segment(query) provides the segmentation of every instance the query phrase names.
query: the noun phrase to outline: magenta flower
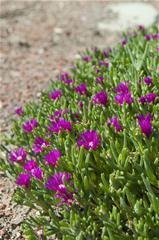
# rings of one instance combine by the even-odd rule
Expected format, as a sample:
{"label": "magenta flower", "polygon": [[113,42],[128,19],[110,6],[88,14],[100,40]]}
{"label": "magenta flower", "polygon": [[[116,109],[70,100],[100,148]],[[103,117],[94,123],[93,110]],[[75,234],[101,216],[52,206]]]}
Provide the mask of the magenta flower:
{"label": "magenta flower", "polygon": [[127,40],[125,39],[123,40],[122,40],[121,44],[123,47],[127,44]]}
{"label": "magenta flower", "polygon": [[100,84],[103,83],[104,79],[104,77],[102,76],[100,76],[96,78],[96,82]]}
{"label": "magenta flower", "polygon": [[63,110],[61,109],[57,110],[54,112],[54,115],[58,118],[62,117]]}
{"label": "magenta flower", "polygon": [[60,156],[60,151],[58,150],[54,150],[56,149],[52,150],[49,152],[50,153],[46,155],[45,158],[45,159],[50,166],[51,164],[54,168],[57,164],[57,160],[58,161],[61,155]]}
{"label": "magenta flower", "polygon": [[109,120],[108,125],[108,126],[113,125],[115,128],[117,133],[118,132],[119,132],[123,130],[117,118],[115,117],[113,117]]}
{"label": "magenta flower", "polygon": [[78,105],[79,105],[79,109],[82,109],[84,105],[84,104],[81,100]]}
{"label": "magenta flower", "polygon": [[74,81],[72,80],[74,79],[66,79],[65,82],[65,84],[70,85],[72,85]]}
{"label": "magenta flower", "polygon": [[50,123],[53,124],[48,127],[48,130],[54,133],[59,133],[60,131],[60,127],[58,123],[59,122],[53,121]]}
{"label": "magenta flower", "polygon": [[99,147],[100,143],[100,138],[96,131],[92,130],[94,131],[87,131],[80,135],[79,140],[78,138],[78,142],[77,142],[79,147],[84,146],[84,148],[88,150],[91,149],[95,150]]}
{"label": "magenta flower", "polygon": [[109,63],[105,61],[102,60],[98,63],[102,66],[104,66],[108,68],[109,67]]}
{"label": "magenta flower", "polygon": [[49,98],[51,98],[53,100],[59,99],[62,95],[62,91],[60,90],[57,90],[53,91],[53,92],[49,94]]}
{"label": "magenta flower", "polygon": [[64,81],[68,79],[69,77],[69,73],[67,72],[63,72],[60,77],[61,81]]}
{"label": "magenta flower", "polygon": [[100,71],[101,70],[97,68],[95,69],[96,73],[99,73]]}
{"label": "magenta flower", "polygon": [[88,62],[92,59],[91,58],[89,55],[87,55],[83,57],[83,61],[87,63]]}
{"label": "magenta flower", "polygon": [[17,185],[26,187],[27,189],[29,187],[30,183],[30,175],[27,173],[23,173],[19,175],[17,181],[16,180]]}
{"label": "magenta flower", "polygon": [[144,25],[140,24],[139,26],[138,24],[138,29],[140,30],[144,30],[145,29]]}
{"label": "magenta flower", "polygon": [[25,170],[30,172],[31,170],[37,167],[37,163],[33,160],[32,159],[28,161],[27,161],[23,167],[24,169]]}
{"label": "magenta flower", "polygon": [[21,108],[23,107],[18,107],[15,109],[15,113],[20,116],[22,116],[24,113],[23,109]]}
{"label": "magenta flower", "polygon": [[94,103],[99,104],[106,105],[108,101],[108,97],[106,92],[104,91],[102,91],[98,93],[92,98],[94,99],[92,99]]}
{"label": "magenta flower", "polygon": [[146,101],[145,97],[143,96],[142,95],[139,99],[139,102],[142,104],[144,104]]}
{"label": "magenta flower", "polygon": [[153,36],[154,41],[155,40],[158,40],[159,36],[158,32],[157,34],[156,32]]}
{"label": "magenta flower", "polygon": [[71,131],[71,123],[70,122],[66,120],[61,118],[61,119],[58,120],[58,126],[59,126],[61,130],[70,131]]}
{"label": "magenta flower", "polygon": [[120,82],[115,90],[116,92],[121,94],[125,94],[129,92],[129,89],[126,82],[121,82],[121,84]]}
{"label": "magenta flower", "polygon": [[34,153],[37,153],[42,152],[45,147],[49,147],[51,145],[49,143],[42,138],[37,136],[35,139],[35,141],[33,145],[33,148],[32,149]]}
{"label": "magenta flower", "polygon": [[28,121],[26,121],[23,125],[23,130],[28,133],[32,132],[36,127],[37,129],[38,123],[36,119],[32,119]]}
{"label": "magenta flower", "polygon": [[65,179],[65,181],[69,183],[70,183],[71,178],[71,174],[70,174],[66,172],[58,172],[56,173],[52,176],[50,176],[46,185],[46,188],[53,191],[58,191],[60,193],[65,193],[67,192],[67,188],[64,183],[63,180],[64,177]]}
{"label": "magenta flower", "polygon": [[15,150],[11,151],[10,156],[10,160],[16,162],[21,163],[19,162],[24,162],[26,158],[26,154],[27,156],[25,149],[22,147],[21,147],[17,150]]}
{"label": "magenta flower", "polygon": [[35,169],[34,167],[31,171],[32,176],[41,181],[42,179],[43,181],[43,172],[41,168],[37,167]]}
{"label": "magenta flower", "polygon": [[150,34],[146,34],[145,37],[146,40],[149,41],[151,40],[151,35]]}
{"label": "magenta flower", "polygon": [[84,83],[83,83],[79,85],[75,88],[75,91],[81,95],[84,95],[87,91],[87,85]]}
{"label": "magenta flower", "polygon": [[149,103],[153,103],[154,102],[157,95],[154,93],[148,93],[146,96],[146,101]]}
{"label": "magenta flower", "polygon": [[151,77],[146,77],[145,76],[144,81],[147,85],[151,85],[153,82]]}
{"label": "magenta flower", "polygon": [[150,136],[152,133],[152,126],[151,119],[152,121],[152,116],[149,112],[146,116],[142,115],[139,115],[138,118],[138,122],[141,129],[142,133],[146,135],[146,137],[150,137]]}
{"label": "magenta flower", "polygon": [[52,176],[50,176],[46,185],[46,188],[50,190],[55,191],[56,193],[54,196],[58,199],[62,200],[61,201],[58,205],[58,206],[63,204],[67,204],[69,207],[72,204],[73,200],[73,194],[68,192],[67,188],[64,183],[63,180],[65,177],[65,181],[69,183],[72,187],[72,182],[70,182],[71,178],[71,175],[69,173],[63,172],[59,172],[57,173],[56,173]]}
{"label": "magenta flower", "polygon": [[116,91],[117,93],[121,93],[115,97],[115,98],[119,105],[122,105],[124,101],[129,105],[133,102],[133,99],[130,92],[129,91],[127,84],[128,83],[123,82],[121,83],[117,86]]}

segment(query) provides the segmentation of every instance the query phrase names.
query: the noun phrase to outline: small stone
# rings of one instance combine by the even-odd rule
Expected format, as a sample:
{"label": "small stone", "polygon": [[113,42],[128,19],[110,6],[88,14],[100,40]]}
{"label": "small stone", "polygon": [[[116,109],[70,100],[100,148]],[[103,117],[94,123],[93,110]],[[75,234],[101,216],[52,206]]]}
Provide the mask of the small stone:
{"label": "small stone", "polygon": [[63,29],[61,28],[55,27],[54,29],[54,33],[57,34],[62,34],[63,33]]}

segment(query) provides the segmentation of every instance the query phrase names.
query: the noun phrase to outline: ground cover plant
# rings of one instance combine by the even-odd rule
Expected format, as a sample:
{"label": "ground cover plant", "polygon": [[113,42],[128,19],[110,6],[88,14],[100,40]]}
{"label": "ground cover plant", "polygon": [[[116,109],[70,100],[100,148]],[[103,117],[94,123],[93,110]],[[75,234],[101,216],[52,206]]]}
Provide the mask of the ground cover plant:
{"label": "ground cover plant", "polygon": [[6,159],[1,162],[1,168],[18,184],[13,198],[20,204],[26,205],[36,210],[35,215],[26,220],[23,226],[24,235],[29,239],[38,239],[37,230],[42,230],[43,239],[51,239],[52,235],[64,240],[135,239],[158,239],[159,233],[159,53],[159,37],[156,25],[147,30],[142,25],[133,31],[123,35],[123,40],[113,49],[101,50],[97,48],[86,52],[69,71],[61,73],[57,81],[53,82],[47,90],[42,93],[41,99],[38,104],[32,103],[16,109],[17,119],[15,119],[11,137],[6,140],[6,145],[15,146],[10,151],[2,144],[2,148],[8,151]]}

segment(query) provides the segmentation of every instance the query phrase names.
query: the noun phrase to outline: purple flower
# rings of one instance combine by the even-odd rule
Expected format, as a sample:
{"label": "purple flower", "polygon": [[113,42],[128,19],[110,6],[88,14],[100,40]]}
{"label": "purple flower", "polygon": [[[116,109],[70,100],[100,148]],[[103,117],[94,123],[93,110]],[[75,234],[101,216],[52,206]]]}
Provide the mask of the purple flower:
{"label": "purple flower", "polygon": [[63,181],[65,177],[65,181],[72,185],[72,182],[70,182],[71,178],[71,175],[69,173],[63,172],[59,172],[57,173],[56,173],[52,176],[50,176],[46,185],[47,190],[48,189],[56,192],[55,197],[61,200],[61,202],[57,205],[67,204],[69,207],[72,204],[73,200],[73,194],[68,192],[67,188],[64,183]]}
{"label": "purple flower", "polygon": [[152,78],[148,76],[149,77],[145,77],[144,79],[144,81],[147,85],[151,85],[153,83]]}
{"label": "purple flower", "polygon": [[33,160],[32,159],[28,161],[27,161],[23,167],[24,169],[25,170],[30,172],[31,170],[37,167],[37,163]]}
{"label": "purple flower", "polygon": [[28,133],[32,132],[34,128],[36,128],[38,125],[38,123],[36,119],[32,119],[28,121],[26,121],[23,125],[23,130]]}
{"label": "purple flower", "polygon": [[79,85],[75,88],[75,91],[81,95],[84,95],[87,91],[87,85],[84,83],[83,83]]}
{"label": "purple flower", "polygon": [[69,73],[67,72],[63,72],[60,77],[61,81],[64,81],[68,79],[69,77]]}
{"label": "purple flower", "polygon": [[144,25],[140,24],[139,26],[138,24],[138,29],[140,30],[144,30],[145,29]]}
{"label": "purple flower", "polygon": [[62,117],[63,110],[61,109],[57,110],[54,112],[54,115],[58,118]]}
{"label": "purple flower", "polygon": [[60,90],[57,90],[53,91],[53,92],[49,94],[49,98],[53,99],[54,100],[59,99],[62,95],[62,91]]}
{"label": "purple flower", "polygon": [[53,166],[54,168],[56,166],[58,159],[59,161],[60,156],[60,152],[59,151],[54,149],[55,150],[51,150],[50,153],[45,156],[45,159],[48,163],[49,164]]}
{"label": "purple flower", "polygon": [[100,76],[96,78],[97,83],[103,83],[104,79],[104,77],[102,76]]}
{"label": "purple flower", "polygon": [[124,101],[129,105],[133,102],[133,99],[130,92],[127,93],[118,95],[114,98],[117,100],[117,101],[119,105],[122,105]]}
{"label": "purple flower", "polygon": [[87,55],[83,57],[83,61],[87,63],[88,62],[92,59],[91,58],[89,55]]}
{"label": "purple flower", "polygon": [[113,117],[109,120],[108,125],[108,126],[113,125],[115,128],[117,133],[118,132],[119,132],[123,130],[117,118],[115,117]]}
{"label": "purple flower", "polygon": [[24,162],[26,158],[26,154],[27,156],[25,149],[22,147],[21,147],[17,150],[15,150],[11,151],[10,156],[10,160],[13,161],[20,163],[20,162]]}
{"label": "purple flower", "polygon": [[157,33],[156,32],[153,36],[153,39],[156,40],[159,38],[159,34]]}
{"label": "purple flower", "polygon": [[127,40],[125,39],[123,40],[122,40],[121,44],[123,47],[127,44]]}
{"label": "purple flower", "polygon": [[84,105],[85,104],[81,101],[80,100],[79,104],[78,104],[80,109],[82,109]]}
{"label": "purple flower", "polygon": [[67,188],[64,183],[63,180],[64,177],[65,179],[65,181],[69,183],[71,179],[71,174],[70,174],[66,172],[58,172],[56,173],[52,176],[50,176],[46,185],[46,188],[53,191],[58,191],[60,193],[65,193],[67,192]]}
{"label": "purple flower", "polygon": [[99,73],[100,71],[101,70],[97,68],[95,69],[96,73]]}
{"label": "purple flower", "polygon": [[108,97],[106,92],[104,91],[102,91],[98,93],[93,97],[93,102],[97,104],[99,104],[106,105],[108,101]]}
{"label": "purple flower", "polygon": [[17,185],[26,187],[27,189],[29,187],[30,183],[30,175],[27,173],[23,173],[19,175],[17,181],[16,180]]}
{"label": "purple flower", "polygon": [[146,135],[146,137],[150,137],[150,136],[152,132],[152,126],[151,119],[152,121],[152,116],[149,112],[146,116],[143,115],[139,115],[138,118],[138,122],[141,129],[142,133]]}
{"label": "purple flower", "polygon": [[96,150],[100,144],[100,138],[96,131],[92,130],[94,131],[87,131],[80,135],[79,140],[78,138],[78,142],[77,142],[79,147],[84,146],[84,148],[88,150],[91,149]]}
{"label": "purple flower", "polygon": [[42,138],[37,136],[35,139],[35,141],[33,145],[33,148],[32,149],[34,153],[42,152],[45,147],[49,147],[51,145],[49,143]]}
{"label": "purple flower", "polygon": [[157,95],[154,93],[148,93],[146,96],[146,101],[149,103],[153,103],[154,102]]}
{"label": "purple flower", "polygon": [[39,180],[43,180],[43,172],[41,168],[37,167],[35,169],[34,167],[31,171],[32,176]]}
{"label": "purple flower", "polygon": [[66,79],[65,82],[67,85],[72,85],[73,83],[73,79]]}
{"label": "purple flower", "polygon": [[59,133],[60,131],[60,127],[56,121],[52,121],[51,124],[53,124],[49,126],[48,129],[50,131],[55,133]]}
{"label": "purple flower", "polygon": [[105,61],[102,60],[98,63],[102,66],[104,66],[108,68],[109,67],[109,63]]}
{"label": "purple flower", "polygon": [[159,52],[159,47],[157,47],[156,50],[156,52]]}
{"label": "purple flower", "polygon": [[67,122],[66,120],[61,118],[61,119],[58,120],[58,126],[63,130],[67,131],[71,131],[71,124],[68,120]]}
{"label": "purple flower", "polygon": [[146,34],[145,37],[146,40],[149,41],[151,40],[151,35],[150,34]]}
{"label": "purple flower", "polygon": [[120,82],[115,90],[117,93],[124,94],[129,92],[129,89],[126,82],[121,82],[121,84]]}
{"label": "purple flower", "polygon": [[18,107],[15,109],[15,113],[20,116],[22,116],[24,113],[23,109],[21,108],[23,107]]}
{"label": "purple flower", "polygon": [[145,97],[143,96],[142,95],[139,99],[139,102],[142,104],[144,104],[146,101]]}

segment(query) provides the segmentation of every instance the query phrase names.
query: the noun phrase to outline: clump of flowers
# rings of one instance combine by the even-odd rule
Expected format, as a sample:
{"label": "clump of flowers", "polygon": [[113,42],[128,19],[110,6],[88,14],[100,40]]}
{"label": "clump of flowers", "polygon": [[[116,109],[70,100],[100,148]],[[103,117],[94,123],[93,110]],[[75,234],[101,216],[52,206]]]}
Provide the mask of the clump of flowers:
{"label": "clump of flowers", "polygon": [[[14,198],[18,203],[34,208],[35,214],[24,221],[23,232],[26,239],[39,239],[37,233],[39,229],[43,230],[43,238],[48,239],[56,238],[60,240],[111,239],[158,239],[159,227],[159,120],[159,86],[158,65],[159,61],[158,54],[158,35],[156,26],[147,30],[142,24],[131,32],[124,34],[121,41],[116,48],[87,50],[74,66],[67,72],[62,72],[56,81],[45,91],[41,95],[41,99],[37,105],[33,103],[17,108],[15,114],[20,116],[15,118],[11,137],[7,139],[8,147],[7,158],[1,161],[1,167],[15,182],[17,186]],[[7,146],[2,145],[2,150],[6,150]]]}

